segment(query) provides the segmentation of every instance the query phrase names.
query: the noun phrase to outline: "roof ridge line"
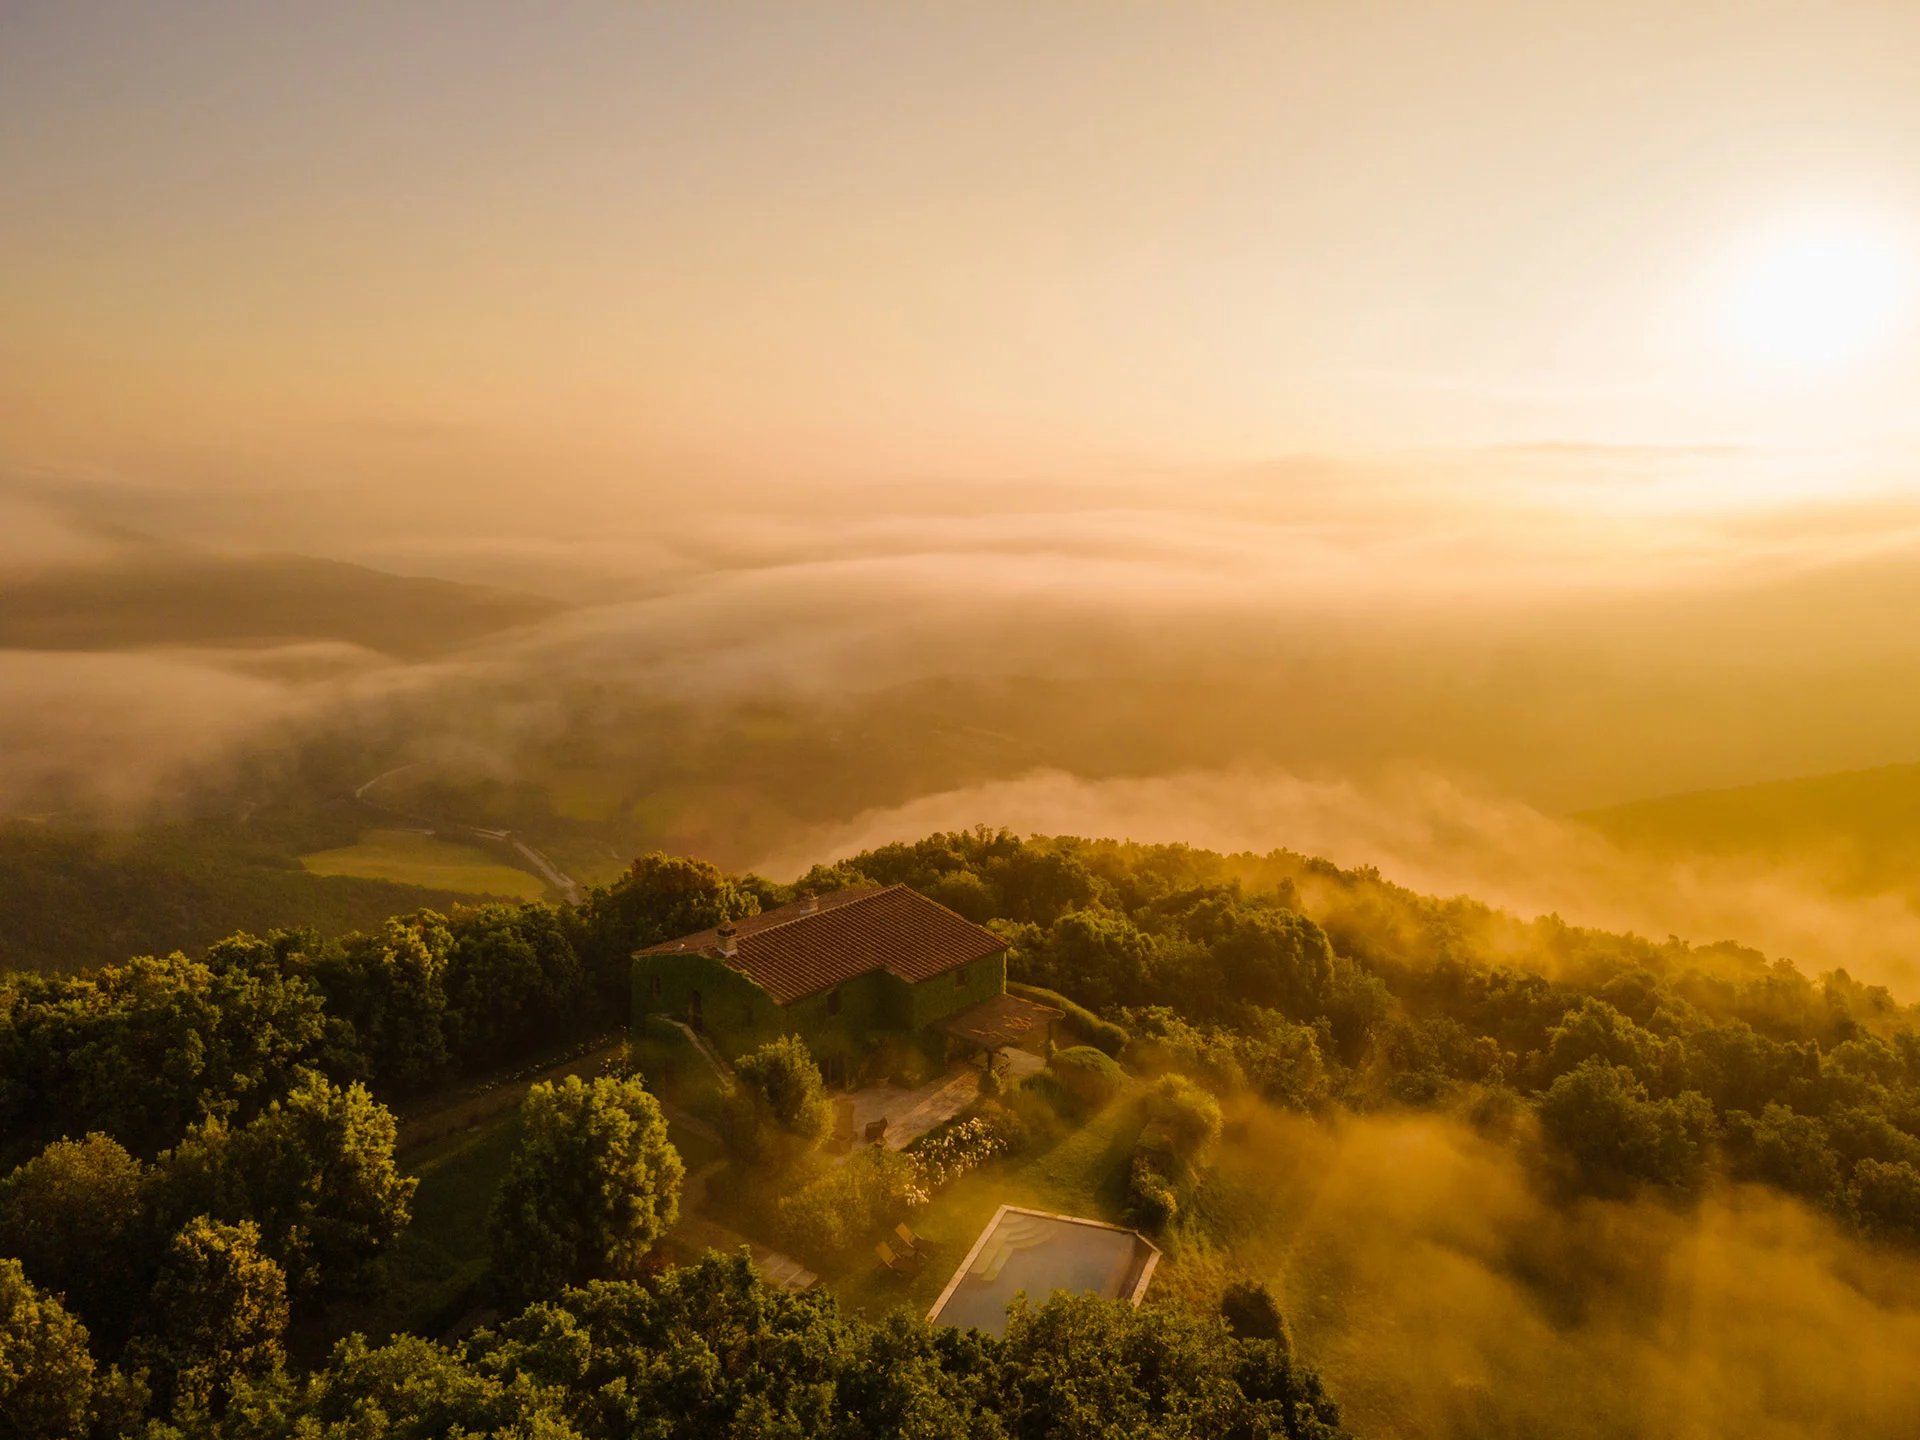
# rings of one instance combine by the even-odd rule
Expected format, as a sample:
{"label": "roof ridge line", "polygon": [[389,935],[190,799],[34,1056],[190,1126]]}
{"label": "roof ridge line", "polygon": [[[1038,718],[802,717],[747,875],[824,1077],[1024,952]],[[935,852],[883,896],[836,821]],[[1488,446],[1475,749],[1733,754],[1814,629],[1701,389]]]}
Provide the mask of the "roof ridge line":
{"label": "roof ridge line", "polygon": [[[791,916],[760,927],[744,938],[755,938],[806,919],[813,918],[829,912],[816,906],[812,909],[802,910]],[[834,911],[854,908],[893,890],[905,888],[904,883],[874,887],[869,893],[846,900],[830,907]],[[788,905],[796,905],[802,902],[795,900]],[[858,887],[843,887],[850,890]],[[776,907],[783,910],[788,906]]]}

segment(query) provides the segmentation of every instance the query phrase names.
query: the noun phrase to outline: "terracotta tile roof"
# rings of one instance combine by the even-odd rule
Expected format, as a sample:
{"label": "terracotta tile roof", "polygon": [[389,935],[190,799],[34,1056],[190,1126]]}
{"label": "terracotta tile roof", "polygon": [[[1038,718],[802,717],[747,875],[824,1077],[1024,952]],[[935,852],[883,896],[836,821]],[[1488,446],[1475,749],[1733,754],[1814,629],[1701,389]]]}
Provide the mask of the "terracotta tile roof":
{"label": "terracotta tile roof", "polygon": [[720,929],[711,929],[639,950],[638,955],[703,954],[719,958],[766,989],[777,1003],[784,1005],[865,974],[882,970],[912,984],[1005,950],[1007,942],[903,884],[884,887],[855,887],[804,900],[734,922],[734,954],[723,955]]}

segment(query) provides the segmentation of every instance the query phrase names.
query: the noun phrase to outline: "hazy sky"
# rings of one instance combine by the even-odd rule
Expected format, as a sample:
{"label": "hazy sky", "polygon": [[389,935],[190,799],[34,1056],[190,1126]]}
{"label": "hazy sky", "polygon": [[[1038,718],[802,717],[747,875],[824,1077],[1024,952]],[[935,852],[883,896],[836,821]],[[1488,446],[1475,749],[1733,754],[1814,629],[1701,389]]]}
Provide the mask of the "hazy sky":
{"label": "hazy sky", "polygon": [[[663,696],[700,715],[744,697],[789,697],[830,742],[840,704],[880,737],[844,763],[869,783],[836,824],[1095,823],[1078,786],[1124,807],[1104,828],[1145,827],[1160,789],[1253,795],[1237,844],[1323,843],[1336,858],[1505,895],[1503,873],[1601,874],[1583,847],[1545,868],[1535,811],[1916,758],[1920,685],[1920,2],[1139,3],[199,3],[0,0],[0,623],[0,813],[144,813],[251,755],[352,741],[362,777],[415,759],[490,780],[585,746],[679,845],[754,858],[791,840],[701,791],[656,806]],[[1920,934],[1910,909],[1862,911],[1857,927],[1715,883],[1689,902],[1659,869],[1538,899],[1606,919],[1658,913],[1801,947],[1801,934]],[[291,552],[544,594],[573,608],[456,653],[427,645],[386,583],[218,549]],[[952,691],[980,724],[929,727],[923,694]],[[1168,805],[1169,833],[1218,834],[1205,813]],[[1369,788],[1400,766],[1440,789]],[[741,741],[770,766],[812,751]]]}
{"label": "hazy sky", "polygon": [[1908,487],[1920,362],[1911,302],[1920,243],[1920,4],[1277,4],[1255,5],[107,4],[0,0],[0,457],[18,473],[239,488],[348,481],[544,488],[562,471],[642,496],[674,477],[735,472],[800,485],[829,476],[957,477],[1247,465],[1283,457],[1458,452],[1546,442],[1629,447],[1761,447],[1770,464],[1656,475],[1663,501]]}

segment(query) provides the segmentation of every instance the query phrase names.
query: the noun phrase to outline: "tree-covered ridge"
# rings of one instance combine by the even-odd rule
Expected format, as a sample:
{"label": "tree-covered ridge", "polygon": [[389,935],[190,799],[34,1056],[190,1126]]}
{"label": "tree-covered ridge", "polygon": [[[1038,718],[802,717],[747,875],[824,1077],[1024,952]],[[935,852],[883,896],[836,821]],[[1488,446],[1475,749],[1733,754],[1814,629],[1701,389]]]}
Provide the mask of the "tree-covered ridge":
{"label": "tree-covered ridge", "polygon": [[0,1161],[18,1161],[53,1139],[100,1131],[149,1158],[202,1118],[246,1121],[314,1070],[342,1082],[364,1081],[391,1098],[443,1080],[463,1065],[496,1061],[579,1023],[588,1003],[587,978],[575,943],[580,921],[570,912],[541,904],[456,909],[450,917],[428,911],[388,922],[378,931],[324,940],[309,931],[235,936],[211,946],[203,957],[142,957],[77,978],[0,973]]}
{"label": "tree-covered ridge", "polygon": [[1736,944],[1688,945],[1571,926],[1552,916],[1526,921],[1465,898],[1437,899],[1293,853],[1222,855],[1189,847],[1064,838],[1039,842],[981,829],[883,847],[808,875],[801,884],[910,883],[975,919],[1000,925],[1013,943],[1008,973],[1091,1005],[1131,1032],[1132,1053],[1304,1107],[1462,1106],[1481,1117],[1535,1118],[1546,1142],[1543,1157],[1568,1184],[1606,1194],[1648,1183],[1685,1193],[1717,1171],[1786,1189],[1874,1233],[1920,1240],[1920,1025],[1913,1009],[1839,971],[1815,979]]}
{"label": "tree-covered ridge", "polygon": [[140,1426],[144,1379],[96,1371],[85,1351],[85,1329],[22,1279],[17,1263],[0,1260],[0,1332],[10,1343],[0,1367],[0,1396],[18,1433],[31,1436],[143,1434],[149,1440],[400,1440],[452,1436],[571,1440],[722,1440],[1061,1437],[1065,1440],[1147,1440],[1208,1434],[1231,1440],[1339,1440],[1339,1412],[1284,1342],[1240,1306],[1218,1318],[1146,1311],[1070,1296],[1016,1314],[1003,1340],[939,1330],[901,1316],[878,1324],[844,1315],[826,1294],[795,1295],[761,1284],[744,1260],[713,1258],[644,1283],[604,1282],[565,1292],[454,1348],[407,1336],[376,1346],[351,1336],[317,1370],[296,1375],[277,1360],[262,1365],[245,1348],[271,1327],[275,1292],[248,1275],[245,1231],[202,1226],[182,1235],[177,1281],[229,1322],[184,1327],[221,1331],[218,1374],[196,1361],[169,1376],[178,1383],[169,1418]]}
{"label": "tree-covered ridge", "polygon": [[298,827],[288,836],[262,835],[259,819],[248,830],[210,824],[154,827],[123,834],[0,821],[0,962],[0,968],[68,974],[122,962],[129,954],[178,948],[194,953],[238,929],[307,928],[328,936],[378,927],[389,915],[472,902],[472,896],[373,879],[310,873],[293,857],[301,849],[349,843],[356,829],[325,821]]}
{"label": "tree-covered ridge", "polygon": [[[578,906],[502,905],[419,913],[331,940],[300,931],[224,940],[200,956],[143,957],[81,977],[0,975],[0,1257],[0,1412],[45,1416],[37,1433],[271,1436],[716,1434],[1325,1435],[1338,1424],[1315,1379],[1240,1311],[1232,1327],[1183,1305],[1139,1314],[1068,1300],[1017,1319],[1001,1342],[846,1316],[825,1299],[764,1292],[734,1266],[653,1273],[648,1248],[675,1219],[683,1170],[653,1096],[632,1076],[534,1089],[491,1221],[496,1299],[519,1313],[455,1348],[404,1335],[377,1347],[351,1339],[312,1372],[289,1366],[280,1334],[326,1298],[377,1281],[382,1256],[408,1225],[413,1184],[395,1165],[392,1101],[619,1014],[632,949],[839,884],[909,883],[1009,938],[1011,973],[1065,1011],[1068,1044],[1010,1093],[985,1085],[979,1164],[1027,1126],[1075,1126],[1129,1092],[1145,1121],[1125,1156],[1126,1202],[1138,1224],[1170,1228],[1221,1137],[1223,1104],[1252,1096],[1308,1113],[1445,1108],[1533,1160],[1543,1195],[1655,1193],[1681,1204],[1723,1175],[1807,1198],[1877,1240],[1920,1238],[1920,1041],[1913,1011],[1839,973],[1815,979],[1736,946],[1651,942],[1429,897],[1285,852],[1257,856],[977,830],[880,848],[784,885],[653,855]],[[824,1103],[805,1047],[785,1041],[744,1059],[728,1125],[739,1164],[767,1167],[819,1143]],[[895,1155],[886,1186],[853,1165],[782,1200],[796,1226],[834,1217],[833,1245],[857,1249],[883,1217],[847,1188],[892,1192],[925,1176]]]}

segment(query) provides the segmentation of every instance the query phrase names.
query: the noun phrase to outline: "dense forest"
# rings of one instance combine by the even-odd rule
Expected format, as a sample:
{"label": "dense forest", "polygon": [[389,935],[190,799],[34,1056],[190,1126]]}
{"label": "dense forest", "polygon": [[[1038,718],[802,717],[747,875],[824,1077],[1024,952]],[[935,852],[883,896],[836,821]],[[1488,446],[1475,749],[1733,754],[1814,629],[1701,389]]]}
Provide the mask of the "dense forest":
{"label": "dense forest", "polygon": [[[394,1104],[579,1035],[623,1012],[628,956],[635,947],[848,883],[907,883],[1009,939],[1011,977],[1065,1011],[1069,1042],[1019,1086],[984,1085],[979,1123],[997,1146],[1143,1085],[1123,1202],[1130,1219],[1178,1246],[1199,1163],[1243,1101],[1328,1124],[1341,1116],[1446,1113],[1519,1156],[1550,1203],[1646,1195],[1681,1211],[1718,1183],[1753,1183],[1804,1200],[1876,1246],[1920,1241],[1920,1037],[1912,1010],[1838,972],[1817,979],[1733,945],[1689,946],[1518,919],[1466,900],[1436,900],[1304,857],[1019,836],[982,829],[872,850],[784,885],[655,854],[575,907],[526,903],[425,911],[335,939],[293,929],[69,976],[0,975],[0,1252],[0,1410],[27,1436],[697,1435],[1322,1436],[1340,1433],[1341,1415],[1253,1276],[1178,1286],[1142,1311],[1065,1298],[1017,1316],[1002,1340],[845,1311],[825,1292],[788,1296],[730,1259],[662,1269],[648,1251],[675,1221],[683,1177],[646,1072],[533,1089],[493,1215],[496,1319],[459,1338],[348,1336],[311,1363],[290,1357],[289,1333],[334,1300],[379,1285],[382,1260],[409,1224],[414,1182],[396,1165]],[[742,1164],[767,1165],[769,1128],[818,1129],[764,1103],[810,1067],[803,1050],[741,1060]]]}
{"label": "dense forest", "polygon": [[1741,946],[1660,942],[1569,926],[1552,917],[1526,922],[1465,899],[1433,900],[1381,879],[1290,854],[1224,856],[1183,847],[1068,840],[1039,845],[975,831],[882,848],[804,878],[803,888],[864,880],[911,883],[964,914],[1004,926],[1014,946],[1009,975],[1052,989],[1099,1012],[1166,1063],[1202,1078],[1248,1083],[1268,1098],[1299,1107],[1467,1106],[1488,1125],[1537,1116],[1549,1160],[1567,1185],[1605,1193],[1647,1184],[1686,1194],[1717,1168],[1786,1189],[1877,1233],[1920,1238],[1920,1018],[1879,987],[1861,985],[1839,970],[1817,980]]}

